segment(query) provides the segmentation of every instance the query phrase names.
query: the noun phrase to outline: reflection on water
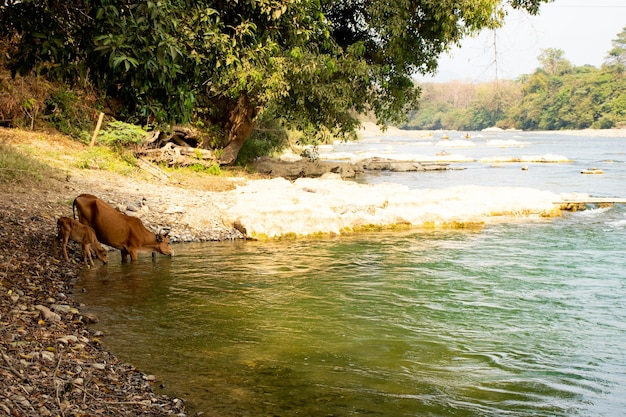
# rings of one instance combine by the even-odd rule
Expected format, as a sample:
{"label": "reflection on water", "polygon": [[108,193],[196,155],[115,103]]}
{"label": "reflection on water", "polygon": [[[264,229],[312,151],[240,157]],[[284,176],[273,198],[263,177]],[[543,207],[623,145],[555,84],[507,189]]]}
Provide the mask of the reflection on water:
{"label": "reflection on water", "polygon": [[529,224],[492,226],[476,232],[424,232],[366,235],[337,239],[278,242],[228,242],[179,245],[175,257],[142,258],[135,264],[122,264],[113,256],[108,266],[87,270],[76,287],[87,289],[78,298],[102,319],[97,327],[105,332],[103,343],[122,358],[155,375],[173,393],[189,400],[190,408],[210,416],[291,415],[467,416],[484,415],[619,415],[625,407],[626,355],[622,349],[626,341],[626,282],[622,249],[626,239],[623,211],[613,209]]}

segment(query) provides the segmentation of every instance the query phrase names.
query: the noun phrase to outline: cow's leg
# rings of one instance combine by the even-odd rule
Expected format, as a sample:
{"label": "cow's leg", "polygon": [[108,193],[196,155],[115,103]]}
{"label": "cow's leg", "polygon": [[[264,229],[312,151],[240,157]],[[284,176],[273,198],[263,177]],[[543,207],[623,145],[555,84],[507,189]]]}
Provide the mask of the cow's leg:
{"label": "cow's leg", "polygon": [[137,260],[137,249],[131,249],[129,250],[131,261],[132,262]]}
{"label": "cow's leg", "polygon": [[82,246],[83,253],[85,265],[86,264],[90,263],[92,267],[95,266],[93,259],[91,255],[91,247],[90,249],[91,244],[89,243],[83,243]]}
{"label": "cow's leg", "polygon": [[126,249],[127,248],[122,248],[121,251],[121,256],[122,262],[126,262],[126,259],[129,253]]}
{"label": "cow's leg", "polygon": [[62,240],[61,245],[62,243],[62,249],[64,256],[65,260],[69,262],[69,257],[67,251],[67,246],[70,236],[70,234],[68,233],[62,233],[61,240]]}
{"label": "cow's leg", "polygon": [[60,244],[60,234],[58,233],[53,239],[53,254],[56,259],[58,256],[58,247]]}

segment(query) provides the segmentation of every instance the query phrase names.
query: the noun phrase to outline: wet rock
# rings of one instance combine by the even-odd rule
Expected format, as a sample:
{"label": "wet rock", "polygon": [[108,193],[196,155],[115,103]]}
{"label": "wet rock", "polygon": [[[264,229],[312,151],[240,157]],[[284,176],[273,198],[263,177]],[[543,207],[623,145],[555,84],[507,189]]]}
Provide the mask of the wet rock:
{"label": "wet rock", "polygon": [[95,314],[91,313],[83,313],[82,318],[83,322],[88,324],[97,323],[99,322],[99,318]]}

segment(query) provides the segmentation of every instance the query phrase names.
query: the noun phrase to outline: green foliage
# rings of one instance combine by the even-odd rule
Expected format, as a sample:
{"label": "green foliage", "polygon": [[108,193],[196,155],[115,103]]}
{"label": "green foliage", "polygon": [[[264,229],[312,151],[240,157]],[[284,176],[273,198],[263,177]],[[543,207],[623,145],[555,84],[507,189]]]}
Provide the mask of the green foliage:
{"label": "green foliage", "polygon": [[208,167],[202,164],[197,163],[199,164],[193,164],[188,166],[187,169],[191,170],[193,172],[199,172],[204,173],[209,175],[220,176],[222,173],[219,164],[212,164],[212,165]]}
{"label": "green foliage", "polygon": [[147,132],[142,127],[135,125],[119,121],[114,121],[107,124],[106,128],[100,131],[98,137],[99,141],[104,144],[115,148],[128,146],[134,144],[141,144],[145,138]]}
{"label": "green foliage", "polygon": [[421,110],[409,114],[409,123],[404,127],[418,129],[438,129],[479,130],[492,126],[530,130],[546,130],[600,128],[608,128],[626,125],[626,79],[623,75],[623,67],[617,64],[605,65],[600,69],[590,66],[575,67],[563,57],[562,51],[551,49],[542,52],[539,58],[543,65],[532,74],[523,76],[516,82],[497,82],[478,85],[454,83],[442,84],[425,84]]}
{"label": "green foliage", "polygon": [[50,97],[45,100],[45,119],[60,132],[68,135],[84,143],[88,143],[90,139],[90,132],[94,127],[92,119],[92,115],[73,90],[59,89],[51,93]]}
{"label": "green foliage", "polygon": [[285,148],[289,141],[289,137],[286,130],[275,120],[273,119],[268,122],[260,122],[260,126],[254,131],[250,137],[244,144],[240,150],[235,165],[244,166],[255,159],[261,156],[269,156]]}
{"label": "green foliage", "polygon": [[[146,137],[146,132],[142,127],[119,121],[114,121],[108,123],[105,129],[101,130],[98,136],[99,142],[111,148],[121,160],[130,166],[134,166],[136,161],[134,154],[128,147],[132,148],[132,145],[140,145]],[[113,166],[105,169],[114,170],[127,174],[126,170],[117,166]]]}
{"label": "green foliage", "polygon": [[557,49],[549,48],[542,51],[538,58],[539,62],[542,64],[542,68],[547,74],[560,76],[566,74],[572,70],[572,66],[570,62],[564,58],[565,54],[563,50]]}
{"label": "green foliage", "polygon": [[397,123],[405,119],[407,110],[416,109],[420,91],[410,78],[417,73],[431,73],[436,70],[438,56],[469,34],[501,24],[507,5],[534,13],[544,0],[471,0],[447,1],[405,0],[393,2],[355,0],[351,1],[312,0],[162,1],[132,2],[114,0],[50,2],[42,0],[0,2],[0,33],[12,43],[8,56],[12,71],[24,74],[34,70],[43,75],[72,82],[91,81],[103,99],[110,98],[116,118],[140,124],[183,123],[196,119],[218,126],[224,137],[221,145],[227,158],[236,154],[251,132],[258,118],[273,116],[286,127],[300,130],[313,141],[322,141],[329,135],[349,136],[358,124],[358,114],[373,113],[379,124]]}
{"label": "green foliage", "polygon": [[502,81],[493,83],[475,84],[468,84],[457,82],[442,84],[426,84],[422,86],[424,94],[419,111],[410,113],[406,128],[435,130],[439,129],[458,130],[481,130],[490,126],[511,127],[511,123],[507,118],[507,112],[520,98],[521,94],[519,85],[511,81]]}
{"label": "green foliage", "polygon": [[607,65],[615,67],[616,72],[621,75],[623,74],[626,69],[626,26],[618,35],[617,38],[612,41],[613,48],[608,52],[608,56],[606,60]]}
{"label": "green foliage", "polygon": [[542,70],[538,70],[523,80],[522,87],[524,95],[520,103],[510,109],[509,114],[514,121],[517,128],[528,130],[579,129],[592,128],[609,128],[620,124],[626,119],[621,106],[621,98],[626,90],[626,79],[616,75],[617,67],[606,67],[599,69],[587,66],[574,68],[569,72],[558,75],[552,75]]}
{"label": "green foliage", "polygon": [[120,157],[120,153],[107,147],[98,146],[90,148],[82,155],[76,165],[78,168],[85,169],[89,169],[109,171],[115,172],[124,175],[130,175],[135,169],[133,161],[129,158],[124,159]]}

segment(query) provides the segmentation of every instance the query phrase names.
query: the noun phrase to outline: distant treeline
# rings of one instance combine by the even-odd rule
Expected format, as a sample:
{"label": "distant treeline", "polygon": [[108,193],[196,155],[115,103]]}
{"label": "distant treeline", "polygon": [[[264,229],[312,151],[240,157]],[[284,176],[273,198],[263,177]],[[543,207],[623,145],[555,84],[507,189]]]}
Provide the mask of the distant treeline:
{"label": "distant treeline", "polygon": [[514,81],[496,81],[478,84],[455,82],[422,84],[422,98],[419,110],[409,114],[408,121],[404,128],[410,129],[479,130],[493,126],[526,130],[547,130],[626,127],[626,28],[619,34],[601,69],[589,65],[576,67],[563,57],[563,51],[556,49],[545,49],[539,57],[541,65],[533,74],[525,75]]}

